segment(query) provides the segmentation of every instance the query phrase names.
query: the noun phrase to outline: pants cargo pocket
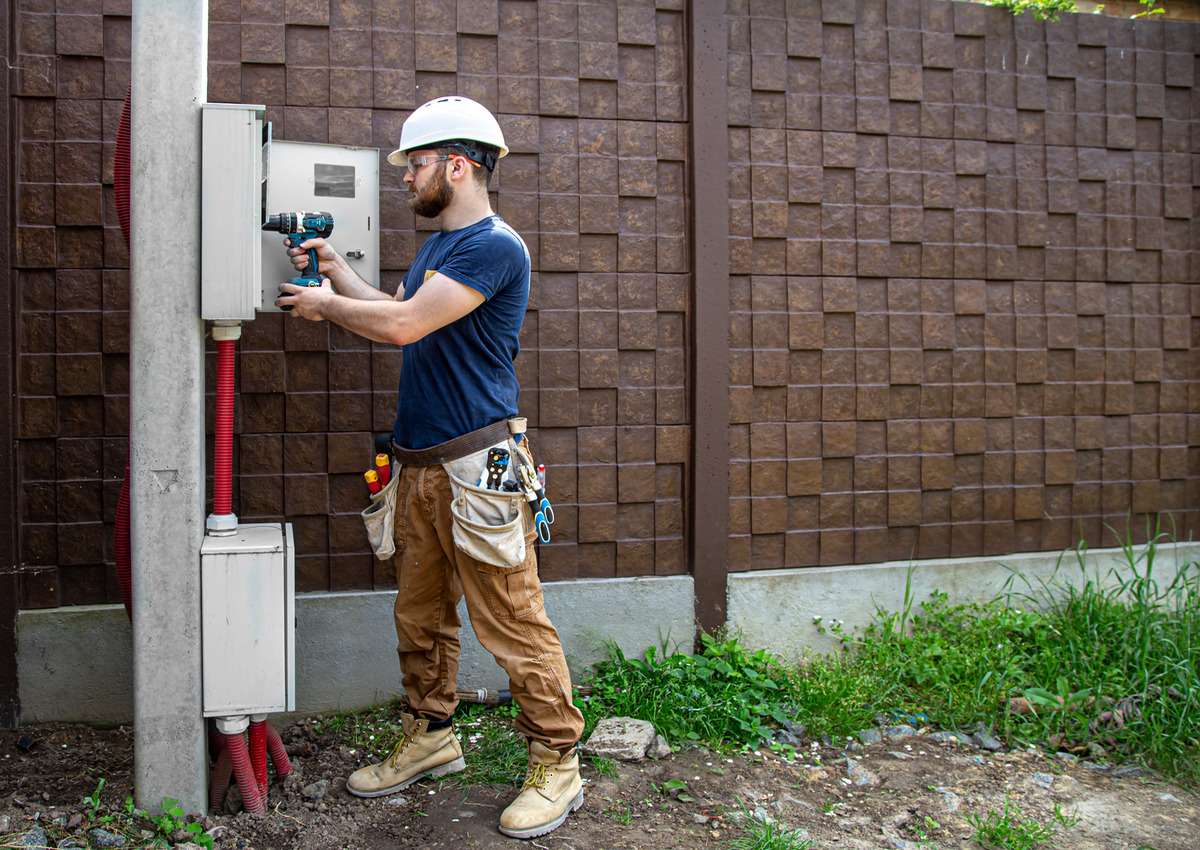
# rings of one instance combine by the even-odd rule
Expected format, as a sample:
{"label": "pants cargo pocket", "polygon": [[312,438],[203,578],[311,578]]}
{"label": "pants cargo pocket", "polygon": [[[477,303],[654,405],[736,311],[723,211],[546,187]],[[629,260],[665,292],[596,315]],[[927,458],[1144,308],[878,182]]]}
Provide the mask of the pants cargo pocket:
{"label": "pants cargo pocket", "polygon": [[397,463],[392,470],[389,482],[379,493],[371,495],[371,504],[361,512],[369,543],[377,558],[381,560],[388,560],[395,553],[394,529],[398,482],[400,475],[400,467]]}
{"label": "pants cargo pocket", "polygon": [[536,571],[536,563],[530,542],[528,557],[517,567],[505,568],[481,562],[477,566],[480,582],[489,608],[495,617],[504,620],[525,619],[541,610],[543,606],[543,597]]}

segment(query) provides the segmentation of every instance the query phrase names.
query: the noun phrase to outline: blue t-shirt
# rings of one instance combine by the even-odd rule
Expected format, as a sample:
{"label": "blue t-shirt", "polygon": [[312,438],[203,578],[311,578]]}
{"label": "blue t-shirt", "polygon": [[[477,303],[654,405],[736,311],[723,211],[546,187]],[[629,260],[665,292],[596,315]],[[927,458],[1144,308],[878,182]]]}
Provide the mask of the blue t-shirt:
{"label": "blue t-shirt", "polygon": [[404,280],[404,300],[411,299],[423,283],[436,272],[480,292],[487,300],[469,314],[404,347],[397,413],[392,439],[402,447],[413,449],[427,448],[517,414],[519,387],[513,361],[519,351],[519,332],[524,319],[529,296],[531,261],[522,238],[496,214],[466,227],[432,234],[422,246]]}

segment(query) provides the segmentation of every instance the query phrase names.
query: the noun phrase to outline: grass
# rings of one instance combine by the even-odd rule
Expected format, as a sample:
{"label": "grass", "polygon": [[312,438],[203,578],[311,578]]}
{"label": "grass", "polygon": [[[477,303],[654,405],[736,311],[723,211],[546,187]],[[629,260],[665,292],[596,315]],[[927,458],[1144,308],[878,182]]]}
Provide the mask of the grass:
{"label": "grass", "polygon": [[813,847],[812,842],[804,837],[804,833],[798,830],[793,830],[771,819],[748,815],[745,819],[745,826],[742,834],[733,840],[729,845],[730,850],[808,850]]}
{"label": "grass", "polygon": [[1053,823],[1044,823],[1024,815],[1017,804],[1006,798],[1002,812],[991,810],[984,816],[968,815],[967,819],[975,829],[974,841],[985,850],[1036,850],[1050,845],[1060,828],[1069,830],[1079,822],[1074,815],[1065,814],[1057,804],[1053,814]]}
{"label": "grass", "polygon": [[951,604],[944,593],[935,593],[918,607],[909,588],[902,611],[881,611],[863,632],[849,635],[835,625],[830,630],[843,641],[844,651],[790,666],[768,652],[745,649],[736,638],[705,636],[694,656],[652,647],[643,658],[627,658],[615,645],[593,675],[591,697],[578,702],[590,729],[601,716],[625,715],[650,720],[675,746],[691,742],[719,749],[768,746],[790,752],[790,746],[773,743],[776,728],[802,722],[809,736],[845,736],[875,724],[876,714],[924,715],[932,726],[955,729],[981,723],[1013,742],[1084,751],[1087,742],[1097,742],[1121,758],[1141,761],[1183,782],[1200,784],[1200,564],[1184,563],[1170,581],[1161,583],[1155,573],[1162,534],[1138,548],[1126,537],[1124,564],[1104,578],[1086,573],[1086,547],[1076,549],[1074,570],[1065,558],[1053,580],[1024,583],[1016,573],[1004,595],[982,604]]}

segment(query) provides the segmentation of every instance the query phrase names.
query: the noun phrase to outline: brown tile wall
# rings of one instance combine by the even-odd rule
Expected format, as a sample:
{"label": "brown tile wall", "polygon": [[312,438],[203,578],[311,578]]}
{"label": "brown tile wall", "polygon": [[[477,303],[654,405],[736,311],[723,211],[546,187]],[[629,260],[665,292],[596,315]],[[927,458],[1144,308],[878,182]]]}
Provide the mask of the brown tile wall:
{"label": "brown tile wall", "polygon": [[1200,521],[1200,249],[1196,188],[1200,178],[1200,99],[1196,96],[1198,33],[1196,24],[1073,15],[1047,25],[981,5],[941,0],[730,0],[729,37],[731,326],[731,570],[1058,549],[1083,536],[1092,546],[1113,543],[1104,524],[1123,530],[1127,514],[1167,513],[1181,537],[1196,534]]}
{"label": "brown tile wall", "polygon": [[[497,0],[213,0],[210,6],[209,97],[214,101],[265,103],[278,138],[393,148],[408,111],[433,96],[456,92],[476,98],[498,113],[513,152],[496,171],[494,205],[527,239],[536,272],[518,366],[535,449],[545,464],[557,515],[552,545],[541,547],[543,578],[683,573],[683,496],[689,445],[685,333],[690,285],[685,202],[687,137],[685,20],[682,0],[622,4]],[[111,193],[112,142],[129,80],[130,0],[17,0],[16,27],[21,73],[16,87],[18,202],[16,243],[18,492],[22,608],[118,600],[112,565],[111,530],[127,442],[128,263]],[[360,474],[371,458],[372,433],[391,431],[401,353],[330,327],[265,315],[246,326],[240,349],[235,508],[245,520],[288,520],[295,523],[299,590],[390,587],[393,576],[369,554],[357,513],[364,504]],[[417,223],[405,203],[398,169],[381,166],[382,286],[393,292],[431,224]]]}

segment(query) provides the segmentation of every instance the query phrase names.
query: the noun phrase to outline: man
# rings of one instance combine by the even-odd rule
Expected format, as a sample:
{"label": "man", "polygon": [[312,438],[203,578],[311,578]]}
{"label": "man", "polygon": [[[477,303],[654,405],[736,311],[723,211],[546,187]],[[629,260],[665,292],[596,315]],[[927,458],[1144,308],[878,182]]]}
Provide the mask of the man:
{"label": "man", "polygon": [[[459,650],[457,600],[464,595],[476,635],[510,677],[511,693],[521,709],[515,725],[528,740],[529,770],[522,791],[500,816],[501,833],[529,839],[556,829],[583,801],[576,745],[583,728],[582,716],[572,702],[569,674],[557,633],[543,609],[528,506],[523,495],[473,485],[490,448],[508,446],[514,467],[529,444],[510,432],[509,420],[516,417],[519,388],[513,363],[529,295],[530,261],[524,241],[491,209],[486,185],[497,160],[508,153],[498,122],[484,106],[463,97],[440,97],[421,106],[403,124],[400,144],[387,161],[403,168],[411,208],[421,217],[441,217],[441,231],[427,238],[394,298],[364,283],[325,240],[315,239],[289,250],[298,269],[308,266],[303,248],[316,247],[323,281],[319,288],[283,284],[277,306],[290,305],[292,317],[330,321],[367,338],[405,347],[392,449],[401,467],[397,480],[394,559],[399,589],[395,610],[398,649],[409,710],[402,718],[403,735],[386,761],[357,770],[348,780],[349,792],[366,798],[397,792],[425,776],[439,776],[465,769],[462,751],[452,729]],[[479,529],[461,515],[472,503],[482,511],[510,511],[522,521],[483,527],[483,545],[510,525],[515,531],[492,556],[463,536]]]}

